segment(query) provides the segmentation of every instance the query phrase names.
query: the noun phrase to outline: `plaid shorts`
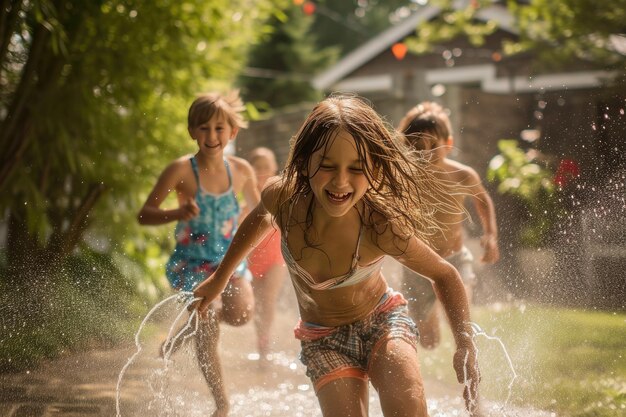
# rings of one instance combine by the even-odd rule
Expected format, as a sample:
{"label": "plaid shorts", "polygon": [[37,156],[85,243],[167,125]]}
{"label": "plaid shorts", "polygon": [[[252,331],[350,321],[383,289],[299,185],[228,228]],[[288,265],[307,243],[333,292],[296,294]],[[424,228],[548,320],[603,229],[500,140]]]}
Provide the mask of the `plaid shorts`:
{"label": "plaid shorts", "polygon": [[367,380],[370,362],[375,353],[382,343],[391,339],[402,339],[417,349],[418,339],[418,329],[408,314],[405,300],[400,293],[388,292],[383,298],[374,312],[365,318],[353,323],[336,327],[325,327],[302,322],[295,329],[296,337],[301,340],[301,347],[300,360],[307,368],[306,374],[312,380],[316,392],[324,385],[338,378],[351,377]]}

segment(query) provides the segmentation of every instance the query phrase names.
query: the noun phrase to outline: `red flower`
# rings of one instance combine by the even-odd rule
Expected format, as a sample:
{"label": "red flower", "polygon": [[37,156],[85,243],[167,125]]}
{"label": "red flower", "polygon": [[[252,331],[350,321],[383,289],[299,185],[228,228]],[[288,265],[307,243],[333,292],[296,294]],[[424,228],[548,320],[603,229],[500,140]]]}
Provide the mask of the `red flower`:
{"label": "red flower", "polygon": [[580,171],[578,163],[573,160],[569,159],[564,159],[560,161],[560,162],[554,177],[554,183],[562,188],[566,186],[574,179],[578,178],[580,175]]}

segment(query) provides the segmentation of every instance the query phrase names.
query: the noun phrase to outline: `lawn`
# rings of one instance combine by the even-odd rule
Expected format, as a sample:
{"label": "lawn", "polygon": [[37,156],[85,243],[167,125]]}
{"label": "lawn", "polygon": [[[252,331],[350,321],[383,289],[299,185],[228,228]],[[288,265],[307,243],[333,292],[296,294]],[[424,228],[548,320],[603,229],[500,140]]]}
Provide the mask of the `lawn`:
{"label": "lawn", "polygon": [[[500,402],[506,401],[509,396],[508,387],[512,380],[509,403],[517,406],[532,407],[553,412],[560,417],[620,417],[626,415],[626,312],[605,312],[555,308],[519,303],[476,307],[472,317],[487,335],[497,337],[502,341],[511,360],[515,373],[510,369],[504,351],[499,343],[482,336],[476,337],[483,378],[481,390],[485,398]],[[420,351],[424,373],[445,381],[453,381],[454,377],[450,366],[453,346],[449,332],[445,332],[442,346],[434,351]]]}

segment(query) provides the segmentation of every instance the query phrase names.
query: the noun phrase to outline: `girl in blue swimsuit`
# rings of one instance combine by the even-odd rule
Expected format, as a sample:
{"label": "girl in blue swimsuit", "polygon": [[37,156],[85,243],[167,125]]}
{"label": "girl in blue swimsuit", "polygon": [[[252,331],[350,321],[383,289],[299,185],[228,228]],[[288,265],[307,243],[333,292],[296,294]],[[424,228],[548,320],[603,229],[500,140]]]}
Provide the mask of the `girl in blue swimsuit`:
{"label": "girl in blue swimsuit", "polygon": [[[254,172],[250,164],[244,159],[223,154],[227,145],[246,124],[240,113],[244,108],[237,92],[225,95],[211,93],[200,96],[191,105],[188,116],[188,131],[192,139],[197,142],[198,152],[193,156],[184,156],[174,161],[163,171],[138,216],[139,223],[147,225],[157,225],[178,221],[176,228],[176,246],[166,266],[166,276],[175,290],[190,291],[214,272],[222,260],[236,232],[240,209],[236,196],[242,193],[248,206],[256,206],[260,201]],[[254,304],[252,289],[245,263],[241,262],[232,270],[229,281],[219,296],[221,303],[212,303],[213,314],[202,314],[195,337],[198,360],[203,373],[215,400],[217,409],[213,416],[226,416],[230,407],[224,387],[217,345],[220,321],[237,326],[245,324],[251,317]],[[179,207],[172,210],[159,207],[171,191],[176,191]],[[175,351],[179,346],[167,346],[163,344],[162,353]]]}
{"label": "girl in blue swimsuit", "polygon": [[[190,291],[214,271],[221,260],[234,235],[241,210],[232,187],[232,176],[228,162],[225,158],[224,163],[228,175],[229,187],[226,192],[219,194],[210,193],[204,190],[200,184],[198,172],[198,164],[195,156],[189,159],[196,180],[197,190],[195,197],[195,202],[199,209],[199,214],[189,220],[182,220],[178,222],[175,232],[176,246],[166,266],[166,275],[173,288],[179,290]],[[246,276],[246,265],[243,261],[236,270],[234,276],[241,277]]]}
{"label": "girl in blue swimsuit", "polygon": [[418,336],[403,296],[389,288],[381,270],[383,257],[391,256],[408,268],[429,278],[447,314],[457,348],[452,362],[458,379],[462,384],[467,407],[475,417],[477,388],[480,377],[476,361],[476,349],[472,340],[468,301],[459,272],[431,249],[427,240],[443,227],[433,215],[440,211],[458,213],[464,210],[448,192],[447,185],[437,179],[424,158],[406,145],[367,103],[355,96],[333,96],[316,105],[293,140],[288,161],[281,177],[269,181],[262,194],[262,202],[246,217],[217,270],[194,290],[195,297],[204,297],[196,306],[201,314],[228,284],[228,278],[253,246],[276,224],[281,233],[282,252],[296,293],[300,316],[295,332],[302,348],[300,357],[314,386],[324,416],[368,416],[369,382],[377,390],[384,416],[428,416],[417,352]]}

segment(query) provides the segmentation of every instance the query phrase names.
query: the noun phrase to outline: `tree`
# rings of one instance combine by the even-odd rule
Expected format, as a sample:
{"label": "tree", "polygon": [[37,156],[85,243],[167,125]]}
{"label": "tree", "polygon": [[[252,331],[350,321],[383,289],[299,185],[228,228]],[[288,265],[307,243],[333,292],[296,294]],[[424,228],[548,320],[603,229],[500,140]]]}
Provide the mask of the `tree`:
{"label": "tree", "polygon": [[254,102],[261,108],[265,103],[274,108],[305,101],[316,100],[320,98],[320,93],[314,90],[309,81],[313,74],[336,60],[337,48],[328,47],[321,50],[317,48],[315,35],[310,30],[313,20],[306,16],[295,6],[287,9],[285,14],[275,16],[267,23],[272,29],[264,41],[251,50],[247,69],[242,74],[239,83],[242,87],[242,92],[246,100]]}
{"label": "tree", "polygon": [[241,56],[258,36],[261,26],[276,7],[272,0],[235,0],[225,3],[220,0],[163,0],[152,2],[133,0],[43,0],[23,1],[3,0],[0,9],[0,210],[8,224],[6,256],[11,281],[18,284],[40,278],[47,279],[83,241],[88,230],[105,230],[106,245],[113,246],[124,237],[113,233],[115,229],[128,232],[143,188],[153,181],[167,159],[179,154],[186,143],[185,112],[194,94],[211,86],[231,82],[241,66]]}
{"label": "tree", "polygon": [[399,19],[403,14],[407,14],[418,6],[414,2],[407,0],[351,0],[345,1],[317,0],[311,32],[318,34],[318,43],[319,47],[334,46],[339,46],[342,55],[350,52],[388,28],[393,22],[394,18]]}
{"label": "tree", "polygon": [[626,18],[626,0],[617,0],[607,4],[593,0],[474,0],[461,2],[453,0],[431,0],[431,4],[442,8],[442,12],[435,20],[419,26],[417,36],[408,43],[412,51],[419,53],[427,51],[433,44],[450,40],[458,36],[465,36],[475,45],[482,45],[485,37],[498,29],[494,21],[482,22],[475,20],[476,14],[484,8],[497,4],[506,5],[514,17],[516,26],[519,32],[519,39],[515,41],[507,40],[502,44],[502,53],[509,55],[517,54],[532,50],[543,66],[567,66],[574,58],[594,62],[600,66],[622,69],[626,60],[625,46],[621,46],[620,53],[618,43],[625,44]]}
{"label": "tree", "polygon": [[336,62],[342,54],[346,54],[383,30],[387,29],[395,17],[408,13],[417,6],[407,0],[388,0],[384,1],[372,0],[330,1],[322,0],[312,1],[294,0],[291,8],[286,9],[285,15],[276,15],[268,24],[269,29],[264,41],[254,48],[249,57],[248,66],[239,81],[246,99],[255,103],[258,108],[279,107],[300,102],[319,99],[321,93],[314,90],[309,81],[313,76]]}

